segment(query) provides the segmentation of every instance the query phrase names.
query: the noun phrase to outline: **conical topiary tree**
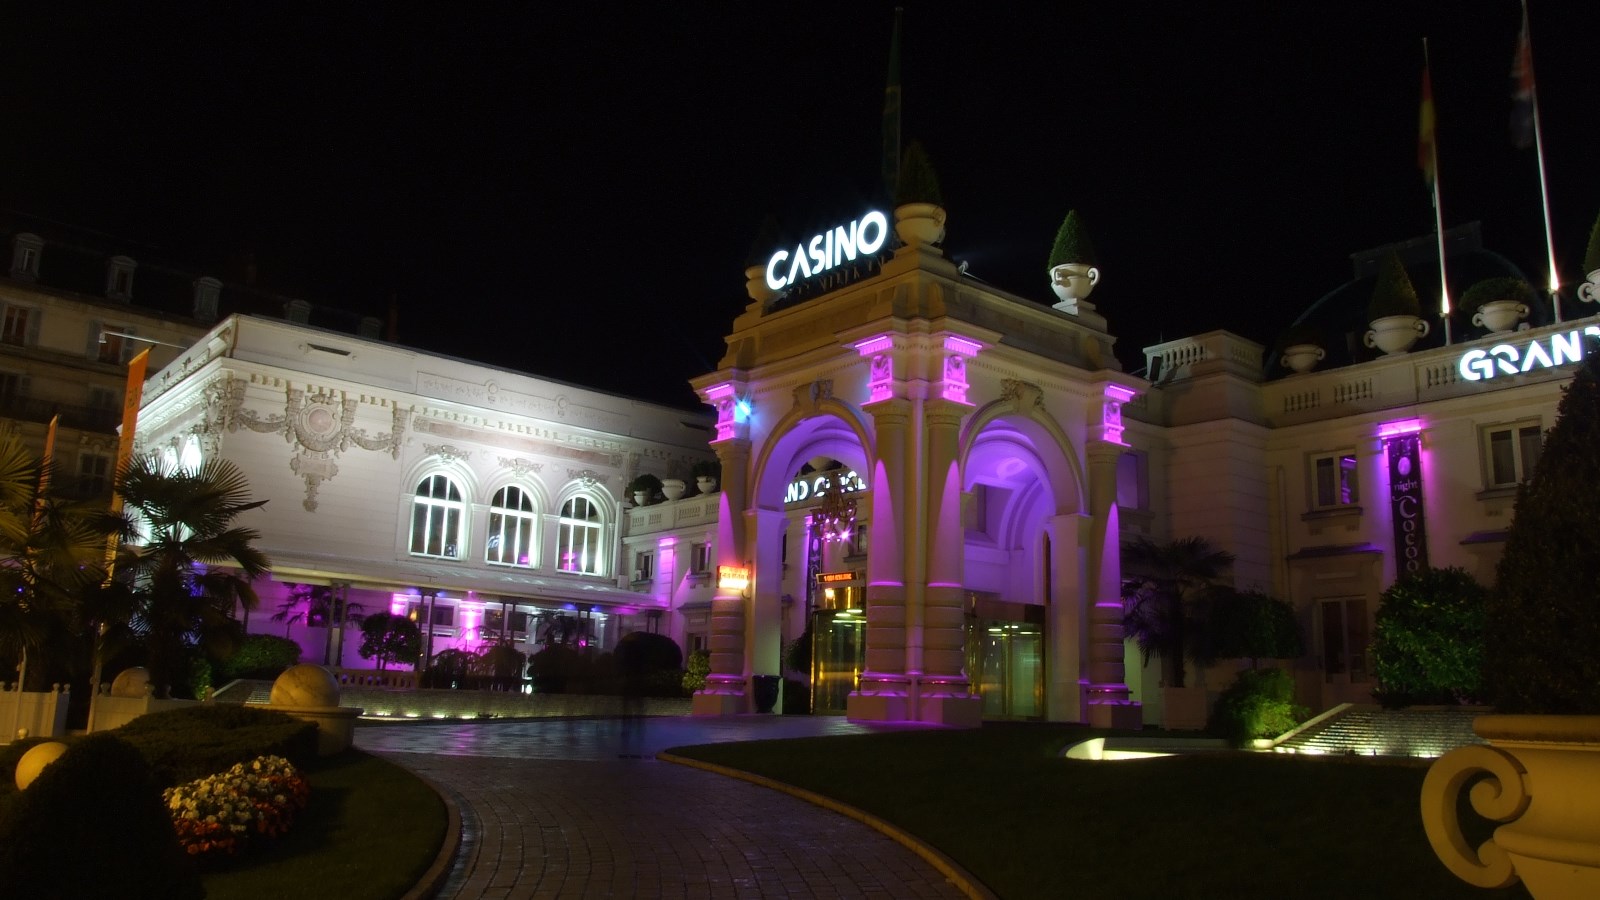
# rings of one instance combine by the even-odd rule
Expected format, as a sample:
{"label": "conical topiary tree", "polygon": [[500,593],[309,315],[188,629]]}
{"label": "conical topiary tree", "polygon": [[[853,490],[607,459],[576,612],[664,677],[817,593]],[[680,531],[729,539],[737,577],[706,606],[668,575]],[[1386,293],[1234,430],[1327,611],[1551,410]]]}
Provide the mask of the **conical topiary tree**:
{"label": "conical topiary tree", "polygon": [[1485,648],[1486,675],[1497,709],[1506,713],[1600,714],[1600,576],[1600,495],[1594,488],[1600,481],[1600,357],[1586,358],[1565,392],[1532,477],[1518,488],[1514,518],[1497,571],[1498,584],[1488,603]]}
{"label": "conical topiary tree", "polygon": [[1081,217],[1074,208],[1068,212],[1059,229],[1054,242],[1047,266],[1048,270],[1066,264],[1098,265],[1098,259],[1096,251]]}
{"label": "conical topiary tree", "polygon": [[1476,282],[1464,292],[1458,305],[1461,310],[1468,313],[1475,312],[1487,303],[1503,300],[1515,301],[1533,308],[1540,300],[1536,289],[1524,279],[1512,277],[1496,277]]}
{"label": "conical topiary tree", "polygon": [[1600,269],[1600,215],[1598,215],[1591,231],[1584,259],[1583,270],[1585,274]]}
{"label": "conical topiary tree", "polygon": [[1368,307],[1369,321],[1389,316],[1402,315],[1421,316],[1421,308],[1419,299],[1398,253],[1391,251],[1383,259],[1379,266],[1376,283]]}
{"label": "conical topiary tree", "polygon": [[912,203],[926,203],[942,205],[942,193],[936,172],[925,150],[919,141],[913,140],[907,147],[903,155],[894,200],[896,206]]}

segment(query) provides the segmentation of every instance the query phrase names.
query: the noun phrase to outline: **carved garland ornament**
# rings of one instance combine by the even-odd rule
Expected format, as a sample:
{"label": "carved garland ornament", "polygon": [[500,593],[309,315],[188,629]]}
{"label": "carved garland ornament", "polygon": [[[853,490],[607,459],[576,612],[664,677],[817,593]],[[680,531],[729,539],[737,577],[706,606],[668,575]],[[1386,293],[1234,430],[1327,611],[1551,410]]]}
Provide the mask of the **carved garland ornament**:
{"label": "carved garland ornament", "polygon": [[360,405],[358,400],[322,392],[310,394],[295,388],[287,389],[283,414],[260,414],[243,406],[247,383],[231,376],[207,387],[208,401],[204,428],[206,434],[216,434],[223,430],[235,432],[242,428],[261,434],[280,434],[295,450],[289,462],[290,469],[306,481],[306,493],[302,506],[313,513],[318,507],[317,495],[321,483],[338,474],[337,457],[352,445],[368,451],[385,452],[393,459],[397,459],[405,429],[407,412],[397,406],[393,408],[390,432],[374,436],[353,424]]}

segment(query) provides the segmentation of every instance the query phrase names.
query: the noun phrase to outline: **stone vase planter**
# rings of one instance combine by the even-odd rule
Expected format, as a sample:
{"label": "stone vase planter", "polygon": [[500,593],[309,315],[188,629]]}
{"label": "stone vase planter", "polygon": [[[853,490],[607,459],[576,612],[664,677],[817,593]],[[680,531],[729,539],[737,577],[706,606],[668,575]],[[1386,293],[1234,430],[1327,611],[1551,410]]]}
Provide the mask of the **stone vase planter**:
{"label": "stone vase planter", "polygon": [[1416,341],[1429,333],[1430,327],[1428,322],[1417,316],[1411,315],[1395,315],[1377,318],[1371,321],[1372,328],[1366,334],[1364,340],[1365,346],[1379,349],[1388,355],[1398,355],[1407,352]]}
{"label": "stone vase planter", "polygon": [[916,202],[900,205],[894,209],[895,231],[901,242],[910,247],[937,244],[942,240],[945,232],[946,212],[941,206],[931,203]]}
{"label": "stone vase planter", "polygon": [[696,485],[699,492],[703,494],[707,494],[715,492],[718,487],[718,482],[717,478],[709,476],[700,476],[696,478]]}
{"label": "stone vase planter", "polygon": [[1486,328],[1492,333],[1510,332],[1517,324],[1529,314],[1528,306],[1512,300],[1499,300],[1483,304],[1471,320],[1473,325]]}
{"label": "stone vase planter", "polygon": [[1578,295],[1583,301],[1593,303],[1600,303],[1600,269],[1596,269],[1587,273],[1587,281],[1578,287]]}
{"label": "stone vase planter", "polygon": [[760,303],[765,303],[776,296],[775,292],[771,290],[766,281],[766,271],[763,265],[753,265],[745,269],[747,293],[751,300]]}
{"label": "stone vase planter", "polygon": [[686,482],[680,479],[672,478],[662,479],[662,493],[667,501],[675,501],[682,498],[686,491],[687,487]]}
{"label": "stone vase planter", "polygon": [[1281,363],[1287,368],[1298,374],[1303,374],[1312,370],[1316,364],[1325,358],[1326,354],[1324,349],[1314,344],[1295,344],[1285,348],[1281,356]]}
{"label": "stone vase planter", "polygon": [[1097,284],[1100,275],[1096,267],[1084,264],[1071,263],[1055,266],[1049,270],[1050,281],[1053,292],[1063,304],[1074,304],[1087,298]]}
{"label": "stone vase planter", "polygon": [[632,494],[633,501],[635,506],[642,507],[648,505],[650,498],[650,492],[646,491],[634,491]]}
{"label": "stone vase planter", "polygon": [[[1596,813],[1595,798],[1600,796],[1600,716],[1492,715],[1477,717],[1473,730],[1491,743],[1459,748],[1437,759],[1427,774],[1420,799],[1423,826],[1434,851],[1454,875],[1485,889],[1507,886],[1520,879],[1537,900],[1559,900],[1600,897],[1600,814]],[[1457,818],[1458,795],[1478,775],[1487,776],[1472,787],[1468,795],[1475,812],[1500,823],[1490,840],[1474,849],[1466,841]]]}

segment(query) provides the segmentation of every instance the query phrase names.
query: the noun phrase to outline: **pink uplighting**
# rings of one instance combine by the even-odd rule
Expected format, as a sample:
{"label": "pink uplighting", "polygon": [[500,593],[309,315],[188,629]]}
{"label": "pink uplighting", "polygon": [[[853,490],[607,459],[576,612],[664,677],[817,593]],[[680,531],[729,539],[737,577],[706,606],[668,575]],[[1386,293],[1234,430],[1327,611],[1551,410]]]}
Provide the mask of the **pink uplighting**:
{"label": "pink uplighting", "polygon": [[1379,438],[1390,438],[1420,432],[1423,426],[1422,420],[1418,418],[1403,419],[1381,424],[1378,433]]}
{"label": "pink uplighting", "polygon": [[853,345],[860,355],[865,357],[889,350],[892,346],[892,337],[888,334],[881,334],[858,342]]}
{"label": "pink uplighting", "polygon": [[943,343],[946,350],[968,357],[976,356],[983,346],[980,342],[957,335],[947,335]]}

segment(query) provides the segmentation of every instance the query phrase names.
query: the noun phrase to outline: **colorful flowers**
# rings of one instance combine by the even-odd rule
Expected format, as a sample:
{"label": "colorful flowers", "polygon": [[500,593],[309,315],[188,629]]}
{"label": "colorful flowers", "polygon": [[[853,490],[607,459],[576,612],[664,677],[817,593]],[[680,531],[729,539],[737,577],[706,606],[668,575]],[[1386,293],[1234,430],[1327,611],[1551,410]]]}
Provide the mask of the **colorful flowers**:
{"label": "colorful flowers", "polygon": [[163,793],[180,841],[190,855],[234,853],[257,835],[275,836],[288,830],[296,811],[305,807],[309,796],[309,784],[286,759],[275,756],[262,756],[247,764],[237,764],[227,771],[168,789]]}

